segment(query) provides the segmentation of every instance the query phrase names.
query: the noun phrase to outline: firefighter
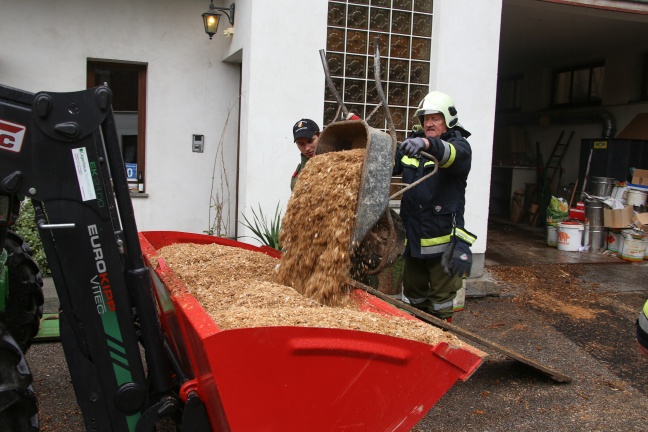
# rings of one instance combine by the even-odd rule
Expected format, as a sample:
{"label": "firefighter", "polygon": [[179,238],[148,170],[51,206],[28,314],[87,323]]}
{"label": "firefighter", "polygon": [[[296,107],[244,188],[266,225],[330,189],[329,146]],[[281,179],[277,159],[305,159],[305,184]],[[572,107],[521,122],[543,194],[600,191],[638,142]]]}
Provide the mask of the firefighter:
{"label": "firefighter", "polygon": [[637,327],[637,339],[640,351],[644,356],[648,357],[648,301],[646,301],[641,312],[640,313],[636,323]]}
{"label": "firefighter", "polygon": [[438,91],[432,91],[421,101],[415,114],[419,119],[421,130],[417,127],[413,133],[397,147],[393,175],[402,175],[403,183],[411,184],[421,178],[434,169],[434,162],[422,157],[421,151],[428,153],[438,160],[439,167],[438,172],[403,194],[400,213],[406,230],[406,245],[404,253],[403,284],[403,294],[412,305],[439,318],[452,322],[453,310],[453,301],[462,284],[462,279],[469,276],[472,264],[472,254],[470,248],[477,237],[464,229],[465,190],[471,165],[471,149],[467,139],[471,134],[459,124],[455,103],[451,97]]}
{"label": "firefighter", "polygon": [[293,132],[294,140],[301,154],[301,160],[292,176],[290,186],[292,191],[299,175],[299,174],[304,167],[308,160],[314,156],[317,143],[320,133],[320,128],[313,120],[307,119],[300,119],[293,127]]}

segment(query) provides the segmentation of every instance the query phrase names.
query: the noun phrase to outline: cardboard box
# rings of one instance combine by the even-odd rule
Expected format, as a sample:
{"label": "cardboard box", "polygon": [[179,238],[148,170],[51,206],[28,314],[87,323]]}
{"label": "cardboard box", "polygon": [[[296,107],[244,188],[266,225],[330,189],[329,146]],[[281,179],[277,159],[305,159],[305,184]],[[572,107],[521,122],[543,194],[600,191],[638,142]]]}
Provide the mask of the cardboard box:
{"label": "cardboard box", "polygon": [[648,232],[648,213],[639,213],[641,214],[636,214],[633,218],[633,222],[637,228],[645,232]]}
{"label": "cardboard box", "polygon": [[624,228],[631,224],[633,220],[634,212],[633,206],[627,205],[622,209],[612,209],[604,208],[604,226],[608,228]]}
{"label": "cardboard box", "polygon": [[632,183],[633,184],[639,185],[648,186],[648,170],[640,169],[635,169],[633,174]]}

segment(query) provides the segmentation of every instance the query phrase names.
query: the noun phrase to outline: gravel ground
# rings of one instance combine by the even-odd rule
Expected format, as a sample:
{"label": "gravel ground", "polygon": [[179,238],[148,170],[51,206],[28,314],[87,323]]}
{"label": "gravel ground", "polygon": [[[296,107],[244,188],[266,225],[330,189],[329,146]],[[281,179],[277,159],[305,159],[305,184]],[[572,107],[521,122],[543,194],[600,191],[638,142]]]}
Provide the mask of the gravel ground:
{"label": "gravel ground", "polygon": [[[478,280],[469,282],[466,310],[455,315],[455,324],[571,377],[572,383],[556,383],[535,369],[470,342],[490,355],[466,382],[457,382],[428,413],[414,430],[419,431],[626,431],[645,430],[648,423],[648,360],[637,353],[634,336],[634,325],[638,312],[648,295],[648,262],[632,263],[601,255],[557,252],[542,243],[542,232],[534,230],[521,240],[489,232],[489,250],[486,255],[486,273]],[[39,399],[41,431],[83,431],[83,425],[60,344],[55,342],[34,344],[26,356],[34,376],[34,388]],[[524,248],[524,253],[511,253],[511,244]],[[174,430],[168,425],[160,427],[159,431]]]}
{"label": "gravel ground", "polygon": [[648,422],[648,359],[638,354],[635,338],[635,321],[648,295],[648,262],[631,263],[608,254],[565,252],[546,246],[544,229],[491,221],[489,227],[485,274],[478,280],[468,282],[466,310],[456,314],[453,323],[571,377],[572,383],[556,383],[535,369],[474,344],[491,355],[468,380],[454,385],[417,426],[417,431],[633,431],[646,430]]}
{"label": "gravel ground", "polygon": [[603,312],[597,313],[593,319],[573,318],[559,312],[510,299],[490,298],[474,299],[468,302],[467,309],[456,316],[456,324],[571,377],[572,383],[557,383],[530,367],[493,352],[481,367],[466,381],[454,385],[418,425],[418,431],[442,430],[447,431],[633,431],[645,430],[648,418],[648,360],[637,353],[634,337],[634,322],[648,292],[638,293],[613,293],[608,298],[611,306]]}

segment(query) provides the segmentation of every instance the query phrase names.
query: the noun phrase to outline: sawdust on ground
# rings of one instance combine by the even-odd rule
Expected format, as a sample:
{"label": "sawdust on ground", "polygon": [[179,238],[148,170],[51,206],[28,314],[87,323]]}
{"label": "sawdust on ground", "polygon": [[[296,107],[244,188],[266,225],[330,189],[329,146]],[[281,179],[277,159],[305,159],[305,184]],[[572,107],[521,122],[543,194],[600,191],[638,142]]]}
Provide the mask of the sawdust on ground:
{"label": "sawdust on ground", "polygon": [[278,260],[262,253],[239,248],[215,244],[202,245],[187,243],[178,243],[161,248],[158,253],[221,329],[276,326],[293,326],[350,329],[397,337],[434,345],[443,342],[459,347],[465,345],[454,336],[420,321],[361,311],[355,303],[349,302],[343,307],[332,307],[324,306],[303,296],[292,288],[272,282]]}
{"label": "sawdust on ground", "polygon": [[540,309],[549,309],[555,312],[559,312],[577,319],[590,320],[596,318],[597,314],[606,312],[599,308],[601,297],[592,286],[585,285],[581,280],[581,271],[577,266],[563,265],[546,265],[542,266],[514,266],[508,267],[504,266],[489,268],[489,272],[504,282],[517,284],[520,291],[513,301],[526,303]]}

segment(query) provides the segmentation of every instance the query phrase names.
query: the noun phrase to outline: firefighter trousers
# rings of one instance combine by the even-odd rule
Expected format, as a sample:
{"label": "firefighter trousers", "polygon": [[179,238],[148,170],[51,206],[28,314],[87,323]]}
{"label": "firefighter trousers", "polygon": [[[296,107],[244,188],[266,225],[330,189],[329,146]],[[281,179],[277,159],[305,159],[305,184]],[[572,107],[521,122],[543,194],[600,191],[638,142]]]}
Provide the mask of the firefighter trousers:
{"label": "firefighter trousers", "polygon": [[453,302],[457,292],[462,286],[462,279],[457,276],[451,276],[445,273],[441,264],[441,256],[427,259],[420,259],[406,256],[404,258],[403,281],[404,296],[408,299],[411,305],[438,318],[445,319],[453,317]]}

